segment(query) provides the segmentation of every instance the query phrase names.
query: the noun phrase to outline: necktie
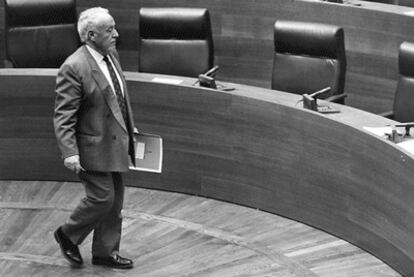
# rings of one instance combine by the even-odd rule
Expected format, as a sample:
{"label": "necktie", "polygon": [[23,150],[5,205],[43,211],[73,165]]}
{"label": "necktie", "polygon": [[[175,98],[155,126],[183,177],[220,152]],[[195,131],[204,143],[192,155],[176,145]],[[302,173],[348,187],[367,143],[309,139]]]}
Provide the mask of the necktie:
{"label": "necktie", "polygon": [[115,70],[112,65],[112,64],[109,60],[108,56],[104,56],[103,60],[104,60],[107,65],[108,70],[110,74],[114,88],[117,99],[123,118],[127,126],[128,126],[128,122],[127,109],[124,96],[123,97],[122,92],[120,84],[116,75]]}

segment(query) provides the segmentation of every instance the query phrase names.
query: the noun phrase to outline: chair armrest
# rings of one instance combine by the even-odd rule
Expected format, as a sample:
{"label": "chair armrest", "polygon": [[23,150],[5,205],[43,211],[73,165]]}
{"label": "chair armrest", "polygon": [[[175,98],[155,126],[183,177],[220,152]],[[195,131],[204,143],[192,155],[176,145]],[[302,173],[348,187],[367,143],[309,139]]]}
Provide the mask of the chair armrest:
{"label": "chair armrest", "polygon": [[345,99],[347,96],[346,92],[341,94],[333,95],[329,97],[328,97],[325,99],[324,100],[331,102],[342,104],[345,104]]}
{"label": "chair armrest", "polygon": [[394,115],[394,112],[392,111],[388,111],[380,113],[378,115],[391,119],[393,119]]}

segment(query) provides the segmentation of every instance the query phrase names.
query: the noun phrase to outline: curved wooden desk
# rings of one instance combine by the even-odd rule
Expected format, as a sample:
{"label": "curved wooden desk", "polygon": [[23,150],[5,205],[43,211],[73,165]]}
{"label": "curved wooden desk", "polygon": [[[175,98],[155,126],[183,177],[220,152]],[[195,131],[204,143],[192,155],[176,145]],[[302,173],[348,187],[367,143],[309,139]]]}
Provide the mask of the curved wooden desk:
{"label": "curved wooden desk", "polygon": [[[200,88],[192,85],[194,79],[183,79],[183,84],[171,85],[152,82],[153,74],[126,73],[137,125],[141,131],[159,134],[164,138],[164,169],[162,174],[141,173],[133,172],[126,176],[128,185],[187,193],[225,200],[282,215],[311,225],[336,235],[372,253],[406,276],[414,276],[414,165],[414,157],[389,142],[364,131],[363,126],[382,126],[393,122],[384,118],[345,106],[334,106],[342,111],[338,114],[324,115],[301,109],[300,96],[253,87],[231,84],[237,90],[226,92]],[[0,70],[0,179],[75,180],[74,176],[62,167],[54,137],[52,123],[54,96],[53,92],[56,70]]]}

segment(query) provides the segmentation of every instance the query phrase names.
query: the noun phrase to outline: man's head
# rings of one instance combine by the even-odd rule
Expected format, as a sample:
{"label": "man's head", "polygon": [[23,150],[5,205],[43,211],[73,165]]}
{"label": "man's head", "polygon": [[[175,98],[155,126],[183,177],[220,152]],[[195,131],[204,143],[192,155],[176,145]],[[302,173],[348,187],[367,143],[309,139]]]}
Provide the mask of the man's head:
{"label": "man's head", "polygon": [[115,24],[114,20],[110,14],[108,10],[100,7],[94,7],[96,8],[91,8],[84,11],[80,14],[78,22],[78,30],[80,38],[82,42],[86,43],[104,55],[106,55],[110,49],[116,48],[116,40],[119,35],[115,28]]}

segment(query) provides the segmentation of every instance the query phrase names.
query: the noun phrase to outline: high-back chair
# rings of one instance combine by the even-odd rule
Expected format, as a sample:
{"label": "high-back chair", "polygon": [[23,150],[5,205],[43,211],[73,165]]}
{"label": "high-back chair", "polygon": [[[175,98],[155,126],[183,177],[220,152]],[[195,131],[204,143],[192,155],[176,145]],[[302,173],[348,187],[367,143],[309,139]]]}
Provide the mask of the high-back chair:
{"label": "high-back chair", "polygon": [[398,60],[399,66],[399,77],[397,87],[395,93],[393,106],[393,110],[389,112],[382,113],[381,115],[388,117],[400,122],[414,122],[414,43],[408,42],[403,42],[399,48]]}
{"label": "high-back chair", "polygon": [[139,14],[139,52],[138,71],[143,72],[165,74],[195,77],[202,73],[204,73],[213,66],[214,58],[214,50],[211,27],[210,18],[208,10],[203,8],[141,8]]}
{"label": "high-back chair", "polygon": [[274,26],[274,59],[271,88],[277,90],[300,94],[316,92],[326,87],[331,87],[330,92],[320,96],[333,102],[343,103],[346,96],[344,92],[346,65],[346,60],[344,42],[344,32],[342,28],[336,26],[317,23],[277,20]]}
{"label": "high-back chair", "polygon": [[39,0],[35,1],[29,0],[4,0],[5,16],[5,24],[6,58],[10,66],[21,68],[56,68],[60,66],[66,58],[79,47],[80,42],[76,27],[77,16],[75,0]]}

